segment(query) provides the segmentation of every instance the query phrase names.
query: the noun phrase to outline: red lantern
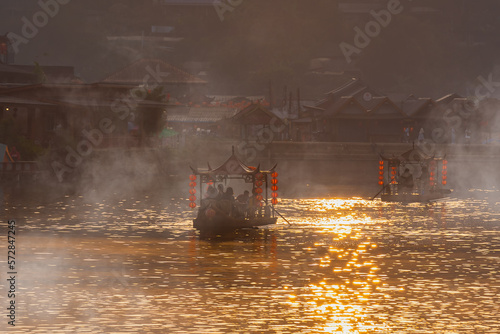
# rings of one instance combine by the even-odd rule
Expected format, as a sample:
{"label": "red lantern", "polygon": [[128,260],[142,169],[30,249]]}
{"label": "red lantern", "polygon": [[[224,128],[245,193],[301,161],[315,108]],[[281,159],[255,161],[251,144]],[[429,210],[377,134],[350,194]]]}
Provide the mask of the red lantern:
{"label": "red lantern", "polygon": [[264,177],[265,176],[261,173],[259,173],[255,175],[255,178],[258,180],[262,180]]}
{"label": "red lantern", "polygon": [[278,180],[276,179],[272,179],[271,181],[272,185],[277,185],[278,184]]}
{"label": "red lantern", "polygon": [[270,175],[274,178],[277,178],[278,177],[278,173],[276,172],[274,172]]}
{"label": "red lantern", "polygon": [[258,180],[255,182],[255,186],[257,187],[261,187],[263,184],[264,183],[260,180]]}
{"label": "red lantern", "polygon": [[278,204],[278,199],[277,198],[273,198],[271,201],[272,204],[274,205]]}
{"label": "red lantern", "polygon": [[258,194],[261,194],[263,192],[262,188],[255,188],[255,192]]}
{"label": "red lantern", "polygon": [[189,177],[191,181],[195,181],[197,178],[197,176],[193,174],[191,175],[189,176],[191,177]]}
{"label": "red lantern", "polygon": [[257,201],[262,201],[263,197],[262,195],[257,195],[256,197]]}
{"label": "red lantern", "polygon": [[196,207],[196,203],[194,202],[190,202],[189,207],[191,208],[195,208]]}
{"label": "red lantern", "polygon": [[273,191],[272,196],[273,198],[277,198],[278,197],[278,193],[274,192]]}
{"label": "red lantern", "polygon": [[189,190],[189,192],[191,195],[195,195],[196,193],[196,189],[193,188]]}
{"label": "red lantern", "polygon": [[189,186],[192,188],[196,187],[197,183],[193,181],[189,183]]}
{"label": "red lantern", "polygon": [[383,186],[384,182],[383,181],[379,181],[378,184],[382,186]]}
{"label": "red lantern", "polygon": [[195,195],[191,195],[189,198],[189,199],[191,202],[195,202],[196,200],[196,196]]}
{"label": "red lantern", "polygon": [[274,191],[278,191],[278,186],[274,185],[272,187],[271,185],[271,190]]}

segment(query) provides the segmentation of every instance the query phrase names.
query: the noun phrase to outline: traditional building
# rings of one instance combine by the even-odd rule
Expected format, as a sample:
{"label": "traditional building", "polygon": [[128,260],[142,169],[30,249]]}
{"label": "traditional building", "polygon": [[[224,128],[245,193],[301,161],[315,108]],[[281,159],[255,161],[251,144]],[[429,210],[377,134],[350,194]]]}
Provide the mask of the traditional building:
{"label": "traditional building", "polygon": [[350,142],[398,142],[402,141],[403,130],[409,121],[408,116],[389,98],[378,93],[370,88],[359,79],[353,79],[342,86],[326,94],[326,98],[320,101],[311,107],[306,107],[311,115],[315,122],[315,130],[320,141]]}
{"label": "traditional building", "polygon": [[286,140],[288,137],[288,128],[287,121],[271,111],[265,106],[259,103],[252,103],[252,104],[238,112],[232,117],[228,119],[225,123],[227,127],[226,132],[229,136],[243,140],[250,141],[266,142]]}

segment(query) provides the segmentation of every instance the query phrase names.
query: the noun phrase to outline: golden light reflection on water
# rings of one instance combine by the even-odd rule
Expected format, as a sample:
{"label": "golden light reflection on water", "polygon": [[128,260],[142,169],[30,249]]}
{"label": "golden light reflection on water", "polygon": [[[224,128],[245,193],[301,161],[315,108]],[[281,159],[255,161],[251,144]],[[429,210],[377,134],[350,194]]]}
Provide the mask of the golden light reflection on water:
{"label": "golden light reflection on water", "polygon": [[361,199],[332,199],[284,200],[278,210],[291,221],[272,227],[205,239],[191,229],[191,219],[195,212],[186,209],[186,201],[152,196],[147,198],[88,204],[73,196],[55,204],[13,205],[8,214],[25,219],[20,230],[22,254],[19,273],[23,279],[19,296],[20,322],[15,331],[25,333],[296,333],[487,333],[500,332],[498,319],[500,300],[498,257],[500,246],[498,207],[484,200],[454,200],[446,203],[401,205]]}
{"label": "golden light reflection on water", "polygon": [[325,199],[301,201],[300,207],[306,207],[313,214],[305,217],[299,224],[313,227],[319,232],[328,236],[328,239],[314,244],[315,247],[328,246],[326,254],[319,258],[319,267],[325,271],[323,280],[308,285],[290,297],[289,303],[291,307],[302,310],[314,317],[319,317],[323,324],[318,328],[310,330],[330,333],[369,333],[380,329],[380,323],[371,319],[371,315],[366,311],[366,303],[370,301],[380,282],[377,272],[379,268],[371,261],[365,261],[362,254],[377,246],[371,242],[371,238],[363,233],[364,225],[374,225],[374,221],[370,216],[354,211],[359,207],[365,207],[374,203],[361,199],[354,199]]}

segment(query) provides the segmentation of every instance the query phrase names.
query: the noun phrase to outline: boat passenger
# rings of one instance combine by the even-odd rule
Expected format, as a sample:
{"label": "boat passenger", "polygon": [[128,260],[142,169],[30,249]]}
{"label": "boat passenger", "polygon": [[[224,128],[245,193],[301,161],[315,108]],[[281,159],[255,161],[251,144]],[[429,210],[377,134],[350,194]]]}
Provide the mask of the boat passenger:
{"label": "boat passenger", "polygon": [[420,184],[420,194],[422,195],[427,191],[429,184],[429,172],[427,166],[423,165],[421,169],[421,174],[419,178]]}
{"label": "boat passenger", "polygon": [[408,168],[407,167],[402,175],[400,175],[399,182],[399,186],[400,186],[403,193],[411,193],[413,189],[414,185],[414,183],[413,176]]}
{"label": "boat passenger", "polygon": [[228,200],[232,202],[234,201],[234,192],[232,187],[228,187],[224,193],[222,197],[223,200]]}
{"label": "boat passenger", "polygon": [[208,199],[216,199],[218,194],[217,191],[214,186],[210,185],[207,190],[206,197]]}
{"label": "boat passenger", "polygon": [[234,211],[234,198],[233,194],[234,194],[233,188],[229,187],[228,187],[225,192],[219,200],[218,196],[217,203],[217,207],[223,212],[228,215],[232,216]]}
{"label": "boat passenger", "polygon": [[245,190],[244,193],[237,196],[236,200],[241,204],[248,204],[250,198],[249,195],[249,191],[247,190]]}
{"label": "boat passenger", "polygon": [[245,190],[244,193],[237,196],[236,201],[236,205],[240,214],[240,215],[244,216],[247,214],[248,210],[248,206],[250,198],[248,190]]}
{"label": "boat passenger", "polygon": [[224,195],[224,188],[222,184],[220,184],[217,186],[218,196],[217,194],[217,199],[219,200],[223,199]]}
{"label": "boat passenger", "polygon": [[209,206],[215,202],[217,195],[217,191],[214,187],[210,185],[208,188],[206,193],[204,197],[201,201],[201,208],[203,209]]}

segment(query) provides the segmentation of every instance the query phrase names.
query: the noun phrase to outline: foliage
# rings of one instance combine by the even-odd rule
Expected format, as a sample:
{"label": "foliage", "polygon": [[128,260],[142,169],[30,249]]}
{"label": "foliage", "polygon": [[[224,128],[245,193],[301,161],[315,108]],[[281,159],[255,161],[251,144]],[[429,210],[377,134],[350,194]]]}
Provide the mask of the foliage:
{"label": "foliage", "polygon": [[20,154],[22,160],[27,161],[31,161],[35,160],[42,155],[44,151],[42,147],[31,140],[19,134],[20,132],[17,128],[14,119],[10,118],[6,118],[0,121],[0,143],[5,144],[10,148],[15,147]]}
{"label": "foliage", "polygon": [[47,78],[43,70],[38,62],[34,62],[35,68],[34,67],[34,72],[36,76],[36,83],[41,84],[45,83],[47,80]]}

